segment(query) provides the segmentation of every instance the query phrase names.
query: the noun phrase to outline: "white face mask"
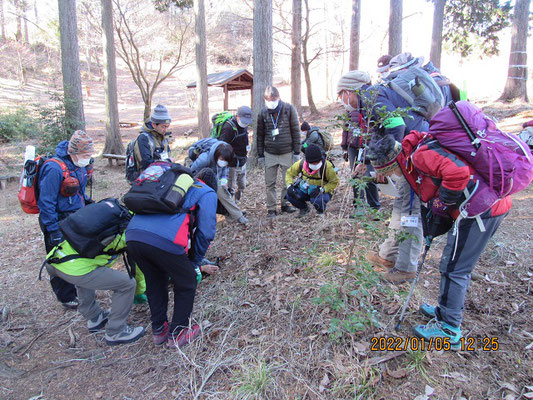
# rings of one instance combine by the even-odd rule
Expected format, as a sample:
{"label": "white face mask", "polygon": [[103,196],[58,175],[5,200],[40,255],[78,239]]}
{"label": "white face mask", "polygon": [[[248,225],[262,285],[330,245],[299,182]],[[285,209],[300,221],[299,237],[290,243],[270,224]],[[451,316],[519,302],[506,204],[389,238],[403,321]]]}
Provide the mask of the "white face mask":
{"label": "white face mask", "polygon": [[78,159],[77,161],[73,162],[75,165],[81,168],[85,167],[90,164],[90,158],[86,158],[88,159]]}
{"label": "white face mask", "polygon": [[248,126],[248,124],[246,124],[239,120],[238,123],[239,126],[243,128],[247,128]]}
{"label": "white face mask", "polygon": [[308,164],[310,169],[314,171],[319,169],[323,164],[323,162],[321,161],[317,164]]}
{"label": "white face mask", "polygon": [[218,166],[222,168],[226,167],[228,164],[228,162],[223,160],[218,160],[217,163]]}
{"label": "white face mask", "polygon": [[279,99],[275,101],[269,101],[265,100],[266,107],[271,110],[276,109],[279,103]]}
{"label": "white face mask", "polygon": [[356,110],[356,109],[348,103],[343,103],[345,102],[341,101],[342,105],[345,107],[346,111],[351,112],[357,111]]}

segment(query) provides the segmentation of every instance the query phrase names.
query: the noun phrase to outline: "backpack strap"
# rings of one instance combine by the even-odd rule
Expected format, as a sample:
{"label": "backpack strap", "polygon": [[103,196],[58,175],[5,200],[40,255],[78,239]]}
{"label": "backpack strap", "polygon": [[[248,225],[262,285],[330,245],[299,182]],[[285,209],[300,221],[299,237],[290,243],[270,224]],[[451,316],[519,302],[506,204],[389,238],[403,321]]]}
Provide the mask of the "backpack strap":
{"label": "backpack strap", "polygon": [[63,173],[63,179],[65,179],[69,177],[70,176],[70,172],[65,162],[57,157],[53,157],[48,159],[43,163],[43,165],[49,162],[54,162],[58,164],[61,168]]}

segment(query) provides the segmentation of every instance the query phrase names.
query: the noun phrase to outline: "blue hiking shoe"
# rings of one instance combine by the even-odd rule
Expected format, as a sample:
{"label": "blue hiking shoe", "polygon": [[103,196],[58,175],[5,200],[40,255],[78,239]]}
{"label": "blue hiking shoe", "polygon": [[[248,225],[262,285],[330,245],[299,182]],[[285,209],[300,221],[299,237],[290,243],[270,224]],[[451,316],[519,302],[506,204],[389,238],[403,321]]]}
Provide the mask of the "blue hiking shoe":
{"label": "blue hiking shoe", "polygon": [[423,303],[425,304],[420,305],[419,310],[420,313],[424,316],[428,318],[432,319],[436,317],[436,307],[429,304]]}
{"label": "blue hiking shoe", "polygon": [[460,350],[460,340],[462,336],[461,329],[452,326],[442,321],[438,321],[435,317],[425,325],[420,325],[413,327],[413,332],[416,337],[425,340],[426,345],[430,344],[430,340],[437,338],[449,339],[452,350]]}

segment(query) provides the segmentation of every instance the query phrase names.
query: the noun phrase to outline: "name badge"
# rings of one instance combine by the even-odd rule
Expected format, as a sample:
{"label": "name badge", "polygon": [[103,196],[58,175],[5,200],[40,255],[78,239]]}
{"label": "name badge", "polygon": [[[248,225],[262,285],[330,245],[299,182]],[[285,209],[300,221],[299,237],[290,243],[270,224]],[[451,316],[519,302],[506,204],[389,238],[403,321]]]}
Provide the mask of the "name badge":
{"label": "name badge", "polygon": [[401,226],[404,227],[417,227],[419,219],[418,216],[402,216],[401,219]]}
{"label": "name badge", "polygon": [[272,130],[272,136],[274,137],[278,135],[279,135],[279,130],[280,129],[276,128]]}
{"label": "name badge", "polygon": [[362,161],[363,155],[363,150],[364,152],[363,148],[359,148],[357,159],[358,162],[362,162],[363,160]]}

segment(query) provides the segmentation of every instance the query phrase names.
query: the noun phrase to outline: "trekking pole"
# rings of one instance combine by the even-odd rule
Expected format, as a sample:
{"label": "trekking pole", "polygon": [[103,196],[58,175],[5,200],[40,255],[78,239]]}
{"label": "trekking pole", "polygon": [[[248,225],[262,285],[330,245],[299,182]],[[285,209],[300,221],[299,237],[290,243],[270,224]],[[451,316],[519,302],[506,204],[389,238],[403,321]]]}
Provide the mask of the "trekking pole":
{"label": "trekking pole", "polygon": [[403,321],[404,315],[408,306],[411,297],[414,291],[414,289],[418,281],[421,270],[423,265],[425,261],[426,256],[431,245],[432,239],[429,235],[426,239],[426,243],[424,251],[421,260],[418,265],[416,274],[411,286],[408,296],[404,305],[400,316],[397,324],[394,331],[398,331],[401,329],[401,325]]}
{"label": "trekking pole", "polygon": [[475,148],[477,150],[479,150],[480,146],[478,140],[470,127],[459,110],[455,102],[451,101],[448,105],[460,123],[470,139],[472,144]]}

